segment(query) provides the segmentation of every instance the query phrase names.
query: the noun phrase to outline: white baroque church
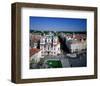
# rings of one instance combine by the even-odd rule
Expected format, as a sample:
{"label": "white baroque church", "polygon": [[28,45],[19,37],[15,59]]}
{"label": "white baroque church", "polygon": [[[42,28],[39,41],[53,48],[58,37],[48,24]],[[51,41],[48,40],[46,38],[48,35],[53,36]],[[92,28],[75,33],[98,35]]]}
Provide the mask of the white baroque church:
{"label": "white baroque church", "polygon": [[48,35],[45,35],[45,34],[41,37],[40,42],[40,49],[42,50],[41,53],[42,56],[51,55],[55,56],[53,55],[59,55],[61,53],[60,48],[60,44],[57,36],[54,36],[54,34],[50,32]]}

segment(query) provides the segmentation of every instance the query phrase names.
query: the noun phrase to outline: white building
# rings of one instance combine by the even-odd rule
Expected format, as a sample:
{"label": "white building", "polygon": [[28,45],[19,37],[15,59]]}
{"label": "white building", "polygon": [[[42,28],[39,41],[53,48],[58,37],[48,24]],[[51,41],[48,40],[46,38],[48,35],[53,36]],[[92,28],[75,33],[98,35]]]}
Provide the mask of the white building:
{"label": "white building", "polygon": [[84,49],[86,49],[85,42],[79,42],[77,43],[72,43],[71,46],[71,52],[75,52],[80,51]]}
{"label": "white building", "polygon": [[[68,35],[66,37],[66,44],[69,49],[71,53],[78,52],[82,51],[80,50],[85,50],[87,46],[86,37],[86,35],[82,34],[73,34],[75,33]],[[85,40],[84,41],[84,39],[85,39]]]}
{"label": "white building", "polygon": [[[55,56],[61,53],[60,50],[60,44],[58,40],[58,37],[53,35],[52,33],[48,33],[50,34],[39,37],[38,35],[38,38],[35,34],[35,36],[33,35],[29,36],[31,37],[31,41],[30,54],[30,62],[33,61],[36,63],[37,63],[41,60],[40,59],[47,55],[54,55],[52,56],[56,55]],[[39,46],[40,48],[40,49],[36,47]]]}
{"label": "white building", "polygon": [[86,41],[79,41],[75,40],[71,40],[67,42],[66,41],[67,46],[69,49],[71,53],[78,52],[82,50],[86,49],[87,43],[86,45]]}
{"label": "white building", "polygon": [[54,34],[50,33],[49,34],[41,37],[40,42],[40,48],[42,51],[42,56],[49,55],[56,55],[60,54],[60,44],[58,40],[58,37],[53,35]]}
{"label": "white building", "polygon": [[30,63],[33,59],[35,63],[37,63],[41,60],[39,59],[42,58],[41,54],[41,50],[36,48],[31,48],[30,51]]}

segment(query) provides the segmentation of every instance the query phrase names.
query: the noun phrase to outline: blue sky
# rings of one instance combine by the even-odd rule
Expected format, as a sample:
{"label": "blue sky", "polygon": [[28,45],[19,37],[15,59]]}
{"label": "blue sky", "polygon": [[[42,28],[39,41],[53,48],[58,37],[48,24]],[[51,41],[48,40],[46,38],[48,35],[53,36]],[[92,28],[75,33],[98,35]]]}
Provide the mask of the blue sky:
{"label": "blue sky", "polygon": [[30,30],[34,30],[45,31],[86,31],[87,24],[87,20],[86,19],[72,18],[63,18],[57,17],[59,18],[55,17],[42,17],[30,16],[30,21],[29,19],[30,24],[29,22],[30,26]]}

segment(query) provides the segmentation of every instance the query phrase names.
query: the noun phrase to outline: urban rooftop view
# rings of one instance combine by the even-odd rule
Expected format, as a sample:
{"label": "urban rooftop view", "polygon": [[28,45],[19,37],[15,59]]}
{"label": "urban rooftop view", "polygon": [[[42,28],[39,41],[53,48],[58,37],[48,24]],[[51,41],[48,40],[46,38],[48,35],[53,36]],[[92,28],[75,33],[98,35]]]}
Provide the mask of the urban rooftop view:
{"label": "urban rooftop view", "polygon": [[[62,18],[58,18],[40,17],[30,17],[30,33],[29,35],[30,47],[29,51],[30,55],[29,61],[30,69],[34,69],[57,68],[77,67],[86,67],[87,65],[87,44],[86,23],[86,19],[80,19]],[[68,28],[70,29],[65,29]],[[61,28],[62,26],[62,30]]]}
{"label": "urban rooftop view", "polygon": [[67,34],[60,32],[49,32],[48,30],[48,33],[42,32],[36,32],[38,33],[34,32],[30,33],[30,68],[55,68],[68,67],[72,67],[76,66],[77,67],[86,66],[86,34],[84,33],[76,33],[78,34],[72,33],[65,33]]}

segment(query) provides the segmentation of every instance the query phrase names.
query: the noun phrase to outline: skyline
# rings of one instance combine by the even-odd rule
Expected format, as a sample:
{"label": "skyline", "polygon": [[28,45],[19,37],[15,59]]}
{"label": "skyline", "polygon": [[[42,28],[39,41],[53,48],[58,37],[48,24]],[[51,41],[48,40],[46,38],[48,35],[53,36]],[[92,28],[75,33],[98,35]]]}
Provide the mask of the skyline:
{"label": "skyline", "polygon": [[29,22],[30,26],[29,25],[30,29],[30,30],[45,31],[86,31],[87,25],[87,20],[86,19],[72,18],[63,18],[57,17],[59,18],[55,17],[42,17],[30,16]]}

